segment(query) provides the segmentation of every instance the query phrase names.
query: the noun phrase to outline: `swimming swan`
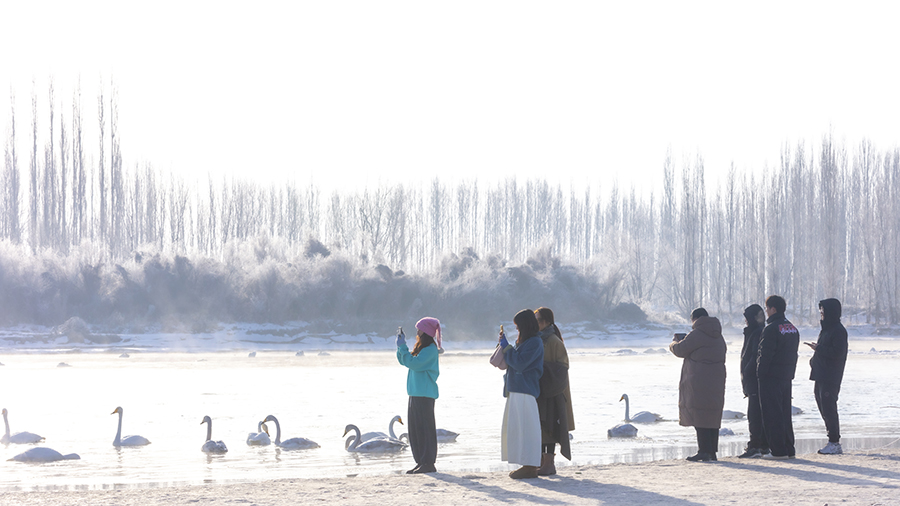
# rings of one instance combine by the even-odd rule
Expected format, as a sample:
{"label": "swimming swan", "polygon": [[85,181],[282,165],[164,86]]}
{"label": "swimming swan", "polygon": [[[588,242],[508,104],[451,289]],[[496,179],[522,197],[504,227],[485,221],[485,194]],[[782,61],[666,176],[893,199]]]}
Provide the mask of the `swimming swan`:
{"label": "swimming swan", "polygon": [[124,408],[118,407],[110,414],[118,414],[118,429],[112,445],[116,447],[125,446],[143,446],[151,443],[147,438],[137,435],[131,435],[121,438],[123,410]]}
{"label": "swimming swan", "polygon": [[282,443],[281,438],[281,433],[280,424],[275,416],[271,415],[268,415],[263,422],[273,421],[276,426],[276,438],[274,444],[279,447],[286,450],[308,449],[319,448],[320,445],[308,439],[297,437],[288,439]]}
{"label": "swimming swan", "polygon": [[653,423],[664,419],[658,414],[645,411],[638,412],[632,417],[629,416],[630,411],[629,398],[627,394],[622,394],[620,401],[625,400],[625,422],[644,423]]}
{"label": "swimming swan", "polygon": [[0,444],[33,444],[44,440],[44,437],[28,432],[18,432],[11,435],[8,420],[8,412],[6,408],[2,408],[2,413],[5,426],[5,434],[0,440]]}
{"label": "swimming swan", "polygon": [[[391,420],[389,423],[389,435],[382,432],[368,432],[361,435],[361,443],[376,438],[396,439],[398,440],[404,437],[405,433],[397,437],[394,431],[394,423],[398,422],[403,425],[402,416],[396,415]],[[345,449],[349,448],[357,436],[352,435],[345,440]]]}
{"label": "swimming swan", "polygon": [[[455,432],[444,429],[437,428],[436,431],[436,439],[438,443],[448,443],[455,442],[459,434]],[[403,433],[397,438],[402,441],[409,442],[409,437],[408,433]],[[350,436],[348,439],[348,446],[352,440],[354,436]]]}
{"label": "swimming swan", "polygon": [[608,438],[632,438],[637,436],[638,429],[629,423],[624,424],[619,424],[608,430]]}
{"label": "swimming swan", "polygon": [[19,454],[7,460],[12,461],[35,463],[55,462],[61,460],[79,460],[80,456],[74,453],[65,455],[61,454],[55,450],[45,447],[36,447]]}
{"label": "swimming swan", "polygon": [[211,440],[212,426],[212,421],[209,416],[205,416],[201,422],[201,426],[204,422],[208,424],[207,430],[206,441],[201,448],[201,451],[206,453],[223,454],[227,452],[228,450],[224,442]]}
{"label": "swimming swan", "polygon": [[271,440],[267,430],[267,426],[262,422],[258,422],[258,433],[249,433],[246,441],[248,445],[255,446],[265,446],[271,444]]}
{"label": "swimming swan", "polygon": [[360,433],[359,429],[356,425],[350,424],[345,427],[344,437],[351,431],[355,431],[355,437],[351,445],[345,449],[349,452],[386,453],[400,451],[406,448],[407,445],[398,439],[380,438],[376,438],[366,441],[360,442]]}
{"label": "swimming swan", "polygon": [[736,411],[726,410],[722,410],[722,419],[740,419],[746,417],[745,413],[740,412]]}

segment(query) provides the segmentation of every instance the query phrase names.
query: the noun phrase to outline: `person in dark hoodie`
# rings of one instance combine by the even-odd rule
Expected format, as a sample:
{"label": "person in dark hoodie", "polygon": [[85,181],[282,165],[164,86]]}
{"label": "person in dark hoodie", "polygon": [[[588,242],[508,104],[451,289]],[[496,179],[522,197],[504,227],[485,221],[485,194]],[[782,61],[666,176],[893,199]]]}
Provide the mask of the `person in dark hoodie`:
{"label": "person in dark hoodie", "polygon": [[791,416],[792,381],[794,377],[798,358],[799,330],[785,317],[786,301],[778,295],[772,295],[766,299],[767,324],[761,335],[757,363],[757,375],[759,387],[759,397],[765,433],[772,453],[763,455],[763,458],[781,460],[795,457],[794,437]]}
{"label": "person in dark hoodie", "polygon": [[741,354],[741,379],[743,392],[748,401],[747,415],[750,437],[745,452],[738,458],[756,458],[770,452],[763,425],[761,409],[759,399],[759,389],[757,375],[757,363],[759,343],[766,319],[764,309],[757,304],[752,304],[744,310],[746,326],[743,330],[744,339]]}
{"label": "person in dark hoodie", "polygon": [[726,373],[725,361],[727,348],[722,333],[722,328],[718,318],[710,317],[704,308],[697,308],[691,313],[692,331],[686,335],[677,333],[669,348],[674,355],[684,359],[679,384],[679,425],[695,427],[698,443],[698,453],[685,459],[689,461],[717,461],[718,438],[724,404]]}
{"label": "person in dark hoodie", "polygon": [[838,299],[830,298],[819,302],[821,330],[816,343],[805,343],[815,351],[809,363],[811,367],[810,380],[814,381],[814,392],[817,405],[825,424],[829,443],[817,452],[820,454],[842,454],[842,448],[840,442],[840,427],[837,406],[837,402],[848,352],[848,334],[841,322],[841,304]]}

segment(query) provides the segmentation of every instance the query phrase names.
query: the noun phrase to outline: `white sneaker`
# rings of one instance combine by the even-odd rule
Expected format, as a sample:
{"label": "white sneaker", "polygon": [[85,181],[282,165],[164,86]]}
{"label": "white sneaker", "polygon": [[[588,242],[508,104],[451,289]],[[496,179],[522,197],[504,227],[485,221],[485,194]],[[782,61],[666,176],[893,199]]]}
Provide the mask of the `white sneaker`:
{"label": "white sneaker", "polygon": [[840,443],[829,442],[826,446],[819,450],[818,451],[819,454],[830,455],[838,454],[842,454],[842,448]]}

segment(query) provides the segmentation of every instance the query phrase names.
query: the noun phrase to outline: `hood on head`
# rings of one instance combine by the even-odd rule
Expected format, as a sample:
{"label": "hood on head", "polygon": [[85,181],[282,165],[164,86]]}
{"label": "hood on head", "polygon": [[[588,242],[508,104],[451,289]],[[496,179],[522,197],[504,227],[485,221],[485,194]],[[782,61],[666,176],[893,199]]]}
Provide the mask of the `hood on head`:
{"label": "hood on head", "polygon": [[756,304],[752,304],[745,309],[743,313],[746,320],[749,325],[757,325],[758,323],[757,317],[759,313],[764,313],[763,309],[760,305]]}
{"label": "hood on head", "polygon": [[834,298],[830,298],[819,301],[819,307],[823,312],[825,321],[836,321],[840,320],[842,310],[840,301]]}

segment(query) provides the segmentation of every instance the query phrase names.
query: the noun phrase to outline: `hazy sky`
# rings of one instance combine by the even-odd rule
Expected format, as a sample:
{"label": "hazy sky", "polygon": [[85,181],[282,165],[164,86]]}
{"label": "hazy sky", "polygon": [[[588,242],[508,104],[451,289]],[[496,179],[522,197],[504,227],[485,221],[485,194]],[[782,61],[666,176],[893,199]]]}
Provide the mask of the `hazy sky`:
{"label": "hazy sky", "polygon": [[[900,144],[900,102],[896,23],[900,10],[886,2],[684,2],[370,1],[276,2],[145,2],[4,2],[0,10],[0,85],[16,93],[19,137],[27,145],[33,80],[43,111],[50,77],[66,114],[79,79],[87,124],[95,124],[97,85],[113,81],[119,97],[119,121],[125,165],[148,163],[187,174],[235,173],[262,180],[310,179],[326,187],[441,178],[545,177],[575,183],[619,180],[620,184],[656,184],[668,147],[678,161],[702,153],[710,179],[734,162],[741,168],[762,169],[764,163],[776,164],[781,144],[802,139],[815,143],[829,130],[852,145],[865,136],[884,149]],[[0,108],[0,134],[8,130],[9,106]],[[40,112],[39,129],[46,130],[45,113]]]}

